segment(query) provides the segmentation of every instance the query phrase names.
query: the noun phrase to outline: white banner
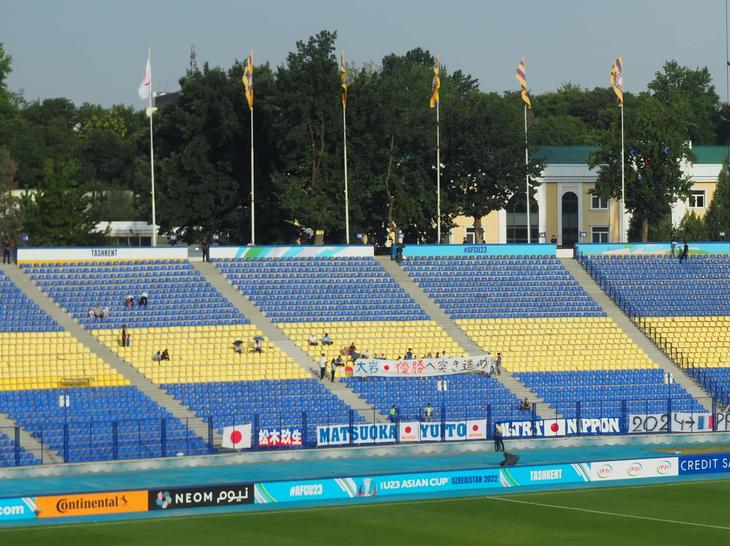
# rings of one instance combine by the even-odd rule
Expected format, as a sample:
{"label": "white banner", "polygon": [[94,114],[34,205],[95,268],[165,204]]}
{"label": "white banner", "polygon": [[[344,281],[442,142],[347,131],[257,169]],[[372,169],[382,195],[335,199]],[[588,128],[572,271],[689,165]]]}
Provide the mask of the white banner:
{"label": "white banner", "polygon": [[224,427],[223,430],[221,445],[223,448],[234,449],[249,449],[251,446],[251,424],[241,424],[232,426]]}
{"label": "white banner", "polygon": [[17,249],[18,263],[29,262],[50,262],[83,261],[128,260],[151,259],[167,260],[176,259],[184,260],[188,258],[188,250],[186,246],[178,247],[117,247],[79,248],[28,248],[22,247]]}
{"label": "white banner", "polygon": [[628,433],[670,433],[708,432],[712,431],[713,419],[712,414],[707,412],[701,413],[679,412],[673,412],[671,416],[667,413],[639,414],[629,414],[628,419]]}
{"label": "white banner", "polygon": [[668,457],[666,458],[658,458],[594,462],[590,463],[590,472],[592,481],[604,481],[678,476],[678,457]]}
{"label": "white banner", "polygon": [[474,372],[490,372],[492,365],[492,359],[490,355],[479,355],[470,357],[451,357],[402,360],[368,359],[359,359],[354,363],[353,376],[358,377],[421,377],[447,375]]}
{"label": "white banner", "polygon": [[211,259],[241,259],[264,258],[320,258],[357,257],[374,257],[374,246],[358,245],[348,246],[344,245],[332,246],[308,245],[298,245],[296,246],[210,246],[209,253]]}
{"label": "white banner", "polygon": [[528,421],[530,420],[504,422],[505,428],[504,438],[535,437],[551,437],[583,434],[587,435],[616,434],[620,433],[620,423],[619,418],[583,418],[579,420],[575,418],[569,419],[553,419]]}
{"label": "white banner", "polygon": [[[475,440],[485,440],[487,437],[487,419],[480,420],[472,420],[452,422],[445,422],[443,428],[444,432],[443,436],[445,441]],[[408,421],[410,422],[399,422],[399,439],[401,442],[442,441],[442,428],[440,422],[426,422]]]}

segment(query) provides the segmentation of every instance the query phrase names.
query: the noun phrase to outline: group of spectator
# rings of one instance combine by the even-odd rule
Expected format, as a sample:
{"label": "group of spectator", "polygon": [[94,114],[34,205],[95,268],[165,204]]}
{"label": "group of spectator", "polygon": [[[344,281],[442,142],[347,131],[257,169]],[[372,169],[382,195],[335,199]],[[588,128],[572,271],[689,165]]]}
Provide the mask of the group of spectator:
{"label": "group of spectator", "polygon": [[152,357],[152,360],[158,362],[164,361],[168,361],[170,360],[170,356],[167,348],[165,348],[161,353],[159,350],[154,353]]}
{"label": "group of spectator", "polygon": [[[248,342],[247,347],[247,352],[258,353],[263,353],[263,347],[264,337],[256,335],[258,336],[254,336],[252,340]],[[235,353],[242,354],[243,352],[243,340],[235,340],[233,343],[233,349]]]}
{"label": "group of spectator", "polygon": [[[137,306],[147,308],[148,305],[149,295],[147,291],[143,291],[137,299]],[[128,309],[133,307],[135,303],[135,297],[132,295],[127,295],[125,299],[125,305]]]}
{"label": "group of spectator", "polygon": [[[421,413],[421,420],[424,422],[432,422],[433,418],[434,409],[430,401],[423,409]],[[397,404],[393,404],[388,412],[388,418],[390,422],[394,423],[398,421],[399,417],[399,411],[396,405]]]}
{"label": "group of spectator", "polygon": [[322,346],[334,344],[329,334],[330,333],[325,332],[320,341],[315,334],[309,334],[308,342],[309,346],[317,346],[321,343]]}

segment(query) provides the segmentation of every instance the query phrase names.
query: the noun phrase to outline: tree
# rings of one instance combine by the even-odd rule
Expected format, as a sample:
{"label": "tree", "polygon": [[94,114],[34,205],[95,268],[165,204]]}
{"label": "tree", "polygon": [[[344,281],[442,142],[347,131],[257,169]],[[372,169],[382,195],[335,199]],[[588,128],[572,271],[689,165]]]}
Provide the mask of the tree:
{"label": "tree", "polygon": [[72,160],[59,162],[47,159],[44,164],[41,188],[33,194],[27,194],[22,197],[20,203],[25,225],[31,244],[39,246],[49,245],[54,246],[100,244],[103,240],[105,234],[95,232],[95,224],[90,211],[90,197],[86,188],[77,181],[78,164]]}
{"label": "tree", "polygon": [[[685,112],[680,104],[666,105],[647,93],[642,93],[634,101],[625,103],[626,140],[625,173],[626,209],[633,214],[630,236],[640,238],[643,243],[649,239],[649,225],[663,220],[668,214],[670,205],[679,198],[688,197],[692,184],[691,180],[682,172],[682,162],[695,159],[686,139],[686,123]],[[613,126],[601,140],[601,148],[589,157],[589,167],[599,167],[598,179],[593,193],[604,198],[621,198],[621,154],[620,130],[617,114]]]}
{"label": "tree", "polygon": [[693,212],[691,211],[686,213],[676,231],[676,236],[675,238],[684,241],[703,241],[707,240],[707,230],[703,218],[698,216]]}
{"label": "tree", "polygon": [[[526,192],[525,183],[526,169],[524,159],[525,142],[519,98],[511,96],[504,98],[497,95],[473,92],[462,98],[450,109],[447,124],[446,154],[444,174],[448,182],[448,190],[451,200],[459,214],[473,217],[477,244],[483,242],[482,218],[493,211],[505,208],[512,197]],[[541,162],[532,158],[527,171],[533,181],[541,173]]]}
{"label": "tree", "polygon": [[[714,195],[707,212],[704,218],[707,230],[707,235],[710,240],[730,240],[730,164],[727,157],[724,162],[719,176]],[[726,233],[724,237],[719,234],[722,232]]]}
{"label": "tree", "polygon": [[22,226],[18,200],[12,195],[12,191],[15,187],[15,182],[16,164],[5,147],[0,146],[0,240],[4,240],[8,238],[15,240],[20,232]]}
{"label": "tree", "polygon": [[695,144],[714,144],[716,140],[716,131],[718,127],[718,118],[719,98],[712,83],[711,76],[707,67],[692,69],[680,65],[674,60],[666,61],[661,72],[657,72],[654,79],[648,84],[648,88],[656,99],[666,106],[672,106],[683,111],[683,119],[686,124],[687,137]]}

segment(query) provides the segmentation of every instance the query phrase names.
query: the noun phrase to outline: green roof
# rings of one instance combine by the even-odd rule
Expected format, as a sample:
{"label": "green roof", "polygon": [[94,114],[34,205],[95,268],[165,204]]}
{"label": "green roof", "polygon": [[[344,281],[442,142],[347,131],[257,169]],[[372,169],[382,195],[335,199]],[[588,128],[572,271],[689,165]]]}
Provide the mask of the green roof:
{"label": "green roof", "polygon": [[535,154],[535,158],[544,159],[544,164],[586,164],[590,153],[598,150],[598,146],[541,146]]}
{"label": "green roof", "polygon": [[[599,149],[597,146],[540,146],[535,154],[535,158],[544,159],[544,164],[586,164],[589,154]],[[694,146],[693,151],[696,157],[695,164],[721,164],[728,155],[728,146]]]}

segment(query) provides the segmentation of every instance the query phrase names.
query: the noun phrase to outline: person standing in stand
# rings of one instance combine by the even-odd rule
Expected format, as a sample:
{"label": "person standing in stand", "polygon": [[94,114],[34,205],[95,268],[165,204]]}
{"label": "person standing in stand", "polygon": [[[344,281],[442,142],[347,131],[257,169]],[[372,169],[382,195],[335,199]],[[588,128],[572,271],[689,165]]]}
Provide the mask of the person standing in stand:
{"label": "person standing in stand", "polygon": [[326,372],[327,358],[326,360],[325,353],[321,353],[320,362],[319,360],[320,372],[320,380],[323,380],[325,376]]}
{"label": "person standing in stand", "polygon": [[331,372],[330,382],[334,382],[335,375],[337,366],[337,361],[333,358],[330,364]]}
{"label": "person standing in stand", "polygon": [[11,264],[11,252],[12,244],[10,239],[6,238],[3,242],[3,264]]}
{"label": "person standing in stand", "polygon": [[505,430],[503,424],[499,422],[495,423],[494,438],[494,447],[495,451],[499,452],[500,451],[504,452],[505,450],[503,438]]}

